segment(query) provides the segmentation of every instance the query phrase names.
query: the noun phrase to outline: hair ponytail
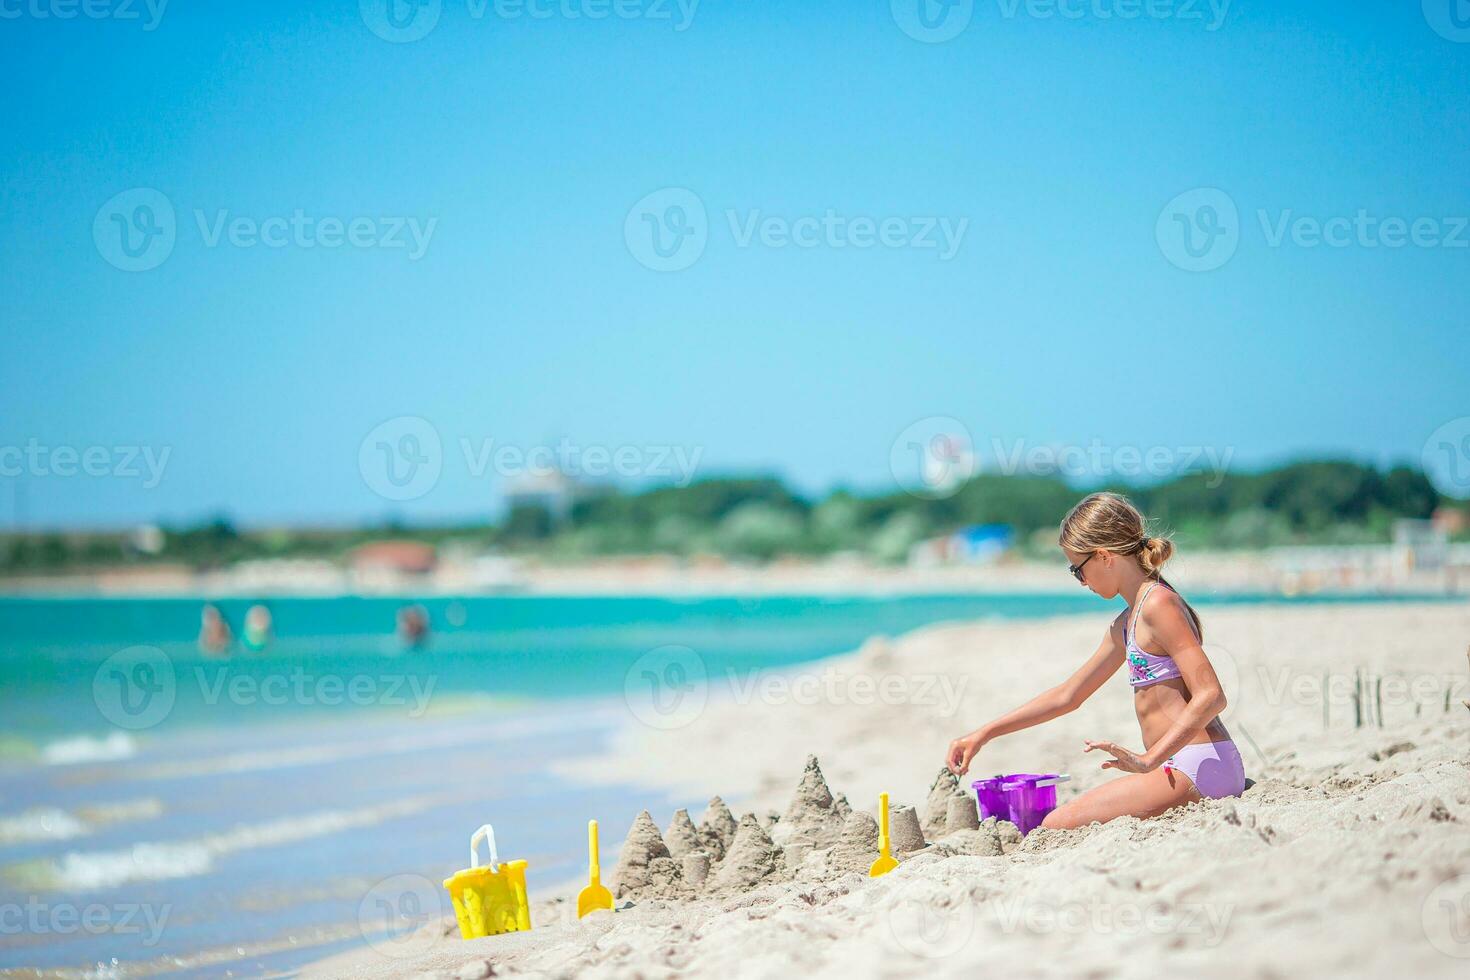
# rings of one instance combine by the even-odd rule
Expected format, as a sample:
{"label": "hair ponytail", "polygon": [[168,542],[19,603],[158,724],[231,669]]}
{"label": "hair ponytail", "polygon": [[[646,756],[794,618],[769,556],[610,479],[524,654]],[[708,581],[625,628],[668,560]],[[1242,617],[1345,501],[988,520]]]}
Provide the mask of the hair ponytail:
{"label": "hair ponytail", "polygon": [[1162,566],[1166,563],[1173,554],[1174,548],[1172,541],[1164,537],[1148,537],[1142,543],[1138,555],[1139,561],[1145,571],[1151,575],[1157,575]]}

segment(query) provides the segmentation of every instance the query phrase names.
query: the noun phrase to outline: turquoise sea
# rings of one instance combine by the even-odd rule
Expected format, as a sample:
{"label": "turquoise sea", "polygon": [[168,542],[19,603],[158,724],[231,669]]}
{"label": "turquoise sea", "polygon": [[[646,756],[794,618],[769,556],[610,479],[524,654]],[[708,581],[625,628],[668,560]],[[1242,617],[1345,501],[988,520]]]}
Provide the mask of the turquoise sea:
{"label": "turquoise sea", "polygon": [[[410,927],[449,908],[439,881],[468,863],[467,838],[480,823],[494,823],[502,858],[527,858],[532,895],[584,873],[585,820],[599,817],[610,850],[640,808],[664,823],[675,807],[704,805],[643,788],[563,782],[548,775],[548,762],[594,755],[615,726],[635,723],[624,693],[640,657],[669,646],[693,652],[710,675],[792,665],[850,651],[867,639],[946,620],[1027,619],[1089,611],[1104,621],[1110,607],[1080,589],[1076,595],[705,598],[701,599],[505,597],[421,600],[433,629],[425,646],[408,651],[393,634],[400,598],[271,599],[275,639],[264,651],[205,657],[194,646],[202,602],[196,599],[0,598],[0,968],[77,975],[257,975],[281,972],[349,945],[371,943],[387,957]],[[219,603],[237,635],[249,602]]]}

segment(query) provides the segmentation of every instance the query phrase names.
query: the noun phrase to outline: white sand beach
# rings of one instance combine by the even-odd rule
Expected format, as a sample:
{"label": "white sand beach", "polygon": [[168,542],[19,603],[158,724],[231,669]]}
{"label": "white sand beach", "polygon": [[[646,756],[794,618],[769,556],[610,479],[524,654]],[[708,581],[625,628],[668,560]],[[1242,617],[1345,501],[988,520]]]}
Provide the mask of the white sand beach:
{"label": "white sand beach", "polygon": [[[655,812],[675,857],[661,859],[662,885],[646,885],[652,865],[624,870],[642,877],[631,907],[577,921],[566,892],[534,896],[533,931],[462,942],[451,919],[431,923],[390,952],[363,948],[313,964],[303,976],[749,977],[787,975],[874,977],[1003,975],[1016,977],[1463,976],[1470,962],[1470,740],[1469,607],[1464,603],[1212,607],[1204,611],[1206,645],[1231,701],[1225,715],[1254,783],[1240,799],[1205,801],[1146,822],[1128,818],[1072,832],[1036,831],[1020,842],[993,825],[953,834],[926,820],[929,845],[877,880],[856,869],[850,842],[866,825],[836,801],[791,803],[809,753],[818,756],[827,784],[856,810],[873,812],[880,790],[924,816],[947,742],[1065,677],[1095,646],[1106,626],[1106,614],[1028,623],[939,624],[896,639],[874,639],[856,653],[766,677],[675,675],[684,700],[655,712],[630,681],[629,723],[607,757],[580,760],[565,774],[723,797],[736,816],[754,813],[701,885],[671,869],[688,844],[688,829]],[[1128,685],[1120,675],[1075,713],[987,746],[964,781],[1001,771],[1066,771],[1063,799],[1116,776],[1083,750],[1083,738],[1109,738],[1140,749]],[[612,878],[617,846],[637,814],[603,815],[604,874]]]}

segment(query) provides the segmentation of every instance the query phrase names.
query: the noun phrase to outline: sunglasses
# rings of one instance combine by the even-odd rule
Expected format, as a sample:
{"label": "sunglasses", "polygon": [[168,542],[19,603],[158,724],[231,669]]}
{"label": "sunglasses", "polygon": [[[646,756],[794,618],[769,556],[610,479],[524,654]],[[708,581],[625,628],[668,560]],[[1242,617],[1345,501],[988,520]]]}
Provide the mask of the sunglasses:
{"label": "sunglasses", "polygon": [[1087,563],[1098,554],[1095,552],[1082,562],[1075,565],[1069,564],[1068,569],[1078,582],[1085,585],[1085,580],[1083,574],[1083,569]]}

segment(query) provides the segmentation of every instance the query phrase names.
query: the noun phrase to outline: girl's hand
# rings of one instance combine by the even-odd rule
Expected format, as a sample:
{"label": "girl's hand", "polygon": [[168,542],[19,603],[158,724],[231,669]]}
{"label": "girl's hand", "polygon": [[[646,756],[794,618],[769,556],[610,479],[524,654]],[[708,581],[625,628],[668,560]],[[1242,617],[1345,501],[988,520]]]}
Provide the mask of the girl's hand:
{"label": "girl's hand", "polygon": [[1085,740],[1086,751],[1101,750],[1113,755],[1114,759],[1103,762],[1101,768],[1112,768],[1131,773],[1147,773],[1158,767],[1141,756],[1110,741],[1097,741]]}
{"label": "girl's hand", "polygon": [[946,757],[947,765],[951,772],[958,776],[964,775],[968,770],[971,761],[985,742],[984,733],[978,730],[956,739],[950,743]]}

